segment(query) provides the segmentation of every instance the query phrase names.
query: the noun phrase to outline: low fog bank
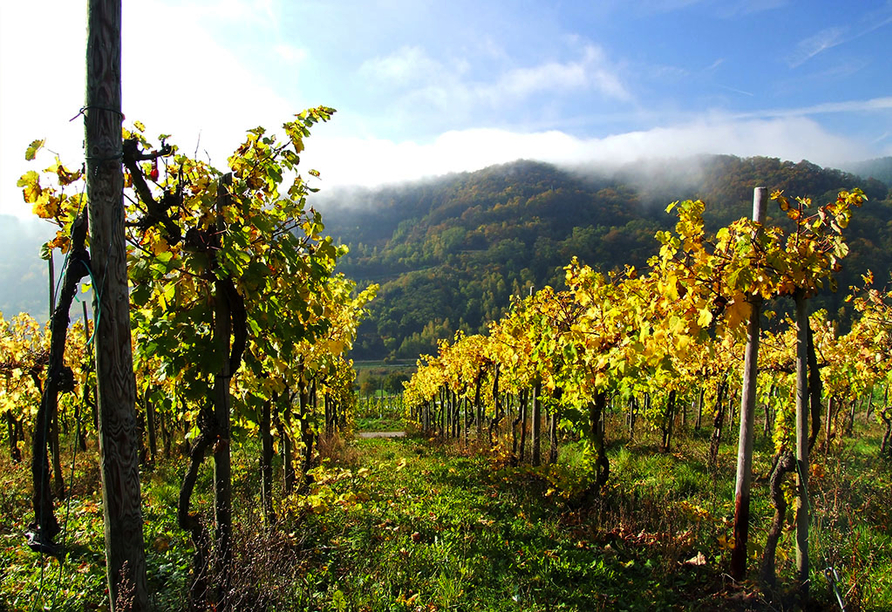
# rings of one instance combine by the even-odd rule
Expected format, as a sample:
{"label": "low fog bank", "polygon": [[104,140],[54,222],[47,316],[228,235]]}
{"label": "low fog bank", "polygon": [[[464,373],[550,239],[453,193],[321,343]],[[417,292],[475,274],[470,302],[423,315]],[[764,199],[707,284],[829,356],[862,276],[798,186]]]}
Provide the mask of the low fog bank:
{"label": "low fog bank", "polygon": [[618,163],[602,162],[564,163],[521,158],[505,163],[489,165],[472,171],[456,172],[370,187],[362,186],[338,186],[323,189],[310,198],[309,203],[322,213],[349,210],[367,212],[376,206],[404,197],[409,194],[436,190],[481,171],[509,178],[518,172],[518,165],[526,163],[542,163],[566,173],[578,180],[591,184],[619,182],[635,187],[640,193],[643,201],[649,201],[669,193],[687,193],[695,190],[703,181],[704,167],[714,156],[699,155],[684,159],[647,159]]}
{"label": "low fog bank", "polygon": [[629,162],[568,164],[560,167],[580,180],[617,183],[629,185],[638,193],[639,200],[644,206],[664,205],[671,201],[696,198],[699,190],[704,183],[709,166],[718,156],[702,154],[684,158],[644,158]]}
{"label": "low fog bank", "polygon": [[[753,160],[764,159],[777,159],[782,163],[812,163],[812,160],[754,156],[748,157],[713,154],[697,154],[686,157],[643,157],[637,160],[566,162],[533,161],[519,158],[512,162],[492,165],[473,171],[457,172],[371,187],[357,186],[337,186],[320,191],[310,199],[311,205],[325,215],[347,210],[368,213],[377,207],[389,206],[411,194],[417,197],[463,181],[476,172],[483,172],[508,178],[517,173],[524,164],[546,164],[592,187],[622,184],[634,188],[642,205],[664,205],[671,201],[701,197],[700,193],[713,167],[723,159]],[[892,156],[859,162],[851,162],[834,166],[825,166],[864,177],[877,179],[888,186],[892,185]]]}
{"label": "low fog bank", "polygon": [[421,178],[385,183],[377,186],[339,185],[332,187],[324,187],[318,192],[313,194],[308,200],[309,205],[324,214],[345,209],[365,212],[370,211],[382,202],[390,201],[402,198],[409,194],[427,190],[436,190],[460,177],[471,175],[473,171],[467,172],[452,172],[440,175],[432,174]]}
{"label": "low fog bank", "polygon": [[322,170],[324,194],[317,200],[321,209],[338,200],[346,207],[361,206],[368,199],[361,189],[344,189],[349,185],[360,185],[372,190],[393,189],[398,185],[418,183],[418,177],[439,177],[428,181],[488,168],[518,159],[537,160],[568,169],[583,168],[610,176],[626,167],[641,168],[643,174],[662,179],[661,175],[683,186],[696,179],[696,160],[714,155],[731,155],[742,158],[763,156],[796,162],[804,159],[824,167],[847,168],[857,161],[888,154],[888,150],[827,129],[807,116],[780,116],[765,118],[713,114],[685,123],[597,137],[580,137],[557,130],[534,132],[518,132],[507,129],[481,128],[448,131],[427,142],[396,142],[387,140],[353,137],[315,139],[305,155],[311,166]]}
{"label": "low fog bank", "polygon": [[40,247],[54,235],[54,228],[44,221],[37,219],[21,219],[12,215],[0,215],[0,285],[3,289],[0,295],[0,311],[7,320],[21,312],[27,312],[42,322],[46,321],[48,316],[48,263],[40,258]]}

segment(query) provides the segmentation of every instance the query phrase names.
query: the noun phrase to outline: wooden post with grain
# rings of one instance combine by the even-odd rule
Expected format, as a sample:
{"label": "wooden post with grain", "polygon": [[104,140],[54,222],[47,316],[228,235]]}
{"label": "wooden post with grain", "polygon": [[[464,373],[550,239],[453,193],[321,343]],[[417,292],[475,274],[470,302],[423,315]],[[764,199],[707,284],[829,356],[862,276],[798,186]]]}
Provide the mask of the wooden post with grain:
{"label": "wooden post with grain", "polygon": [[110,609],[148,610],[138,457],[139,444],[135,412],[135,383],[132,359],[124,225],[122,153],[121,72],[121,0],[88,0],[87,82],[85,120],[87,187],[94,287],[95,346],[103,508]]}

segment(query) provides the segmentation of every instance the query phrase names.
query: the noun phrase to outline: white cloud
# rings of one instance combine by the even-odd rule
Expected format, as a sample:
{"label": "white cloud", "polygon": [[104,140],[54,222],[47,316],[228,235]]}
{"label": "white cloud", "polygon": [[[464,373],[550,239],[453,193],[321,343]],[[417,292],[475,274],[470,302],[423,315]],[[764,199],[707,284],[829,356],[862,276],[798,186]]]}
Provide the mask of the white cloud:
{"label": "white cloud", "polygon": [[369,187],[460,171],[470,171],[523,158],[540,160],[564,165],[595,164],[615,165],[653,158],[678,158],[705,153],[732,154],[744,157],[762,155],[798,161],[804,158],[824,166],[871,156],[864,146],[852,140],[829,133],[812,120],[802,117],[739,120],[723,116],[716,116],[673,126],[588,139],[578,138],[559,131],[549,131],[523,134],[494,129],[477,129],[447,132],[430,143],[403,142],[375,139],[314,137],[303,159],[322,172],[322,185],[326,190],[336,187],[354,185]]}
{"label": "white cloud", "polygon": [[583,148],[594,157],[604,160],[617,159],[628,161],[650,157],[681,157],[704,153],[732,154],[744,157],[762,155],[797,161],[804,159],[823,165],[832,165],[862,157],[865,152],[863,146],[848,139],[828,133],[812,120],[801,117],[782,119],[735,121],[719,117],[715,119],[703,119],[682,125],[608,137],[600,141],[587,143]]}
{"label": "white cloud", "polygon": [[[426,116],[466,118],[485,110],[502,110],[525,102],[534,95],[547,94],[556,98],[585,91],[593,91],[610,101],[631,102],[633,97],[620,78],[618,69],[610,63],[601,47],[593,44],[578,45],[578,40],[571,39],[572,46],[577,47],[577,58],[566,61],[550,60],[531,65],[498,69],[481,76],[481,66],[473,74],[471,62],[466,58],[451,58],[447,61],[435,59],[420,46],[405,46],[391,54],[370,59],[361,64],[359,72],[371,89],[386,92],[392,99],[390,113],[396,108],[404,121],[416,120],[423,122]],[[511,61],[505,56],[498,62],[501,66]]]}
{"label": "white cloud", "polygon": [[608,97],[626,101],[631,100],[631,95],[621,82],[616,72],[610,67],[601,48],[594,45],[586,45],[581,60],[563,63],[557,62],[550,62],[527,68],[514,69],[503,75],[494,86],[480,89],[489,97],[503,97],[521,99],[542,91],[564,92],[592,87]]}
{"label": "white cloud", "polygon": [[385,79],[400,85],[409,84],[420,81],[430,82],[438,78],[446,70],[443,65],[430,57],[420,46],[404,46],[392,54],[367,60],[360,66],[359,73],[370,79]]}
{"label": "white cloud", "polygon": [[632,100],[632,95],[623,84],[617,69],[608,61],[602,47],[592,44],[585,44],[582,48],[578,59],[564,62],[550,61],[531,66],[509,69],[492,82],[471,84],[468,87],[471,99],[486,101],[495,108],[523,100],[535,94],[547,92],[560,96],[572,92],[590,89],[595,90],[606,98],[627,102]]}

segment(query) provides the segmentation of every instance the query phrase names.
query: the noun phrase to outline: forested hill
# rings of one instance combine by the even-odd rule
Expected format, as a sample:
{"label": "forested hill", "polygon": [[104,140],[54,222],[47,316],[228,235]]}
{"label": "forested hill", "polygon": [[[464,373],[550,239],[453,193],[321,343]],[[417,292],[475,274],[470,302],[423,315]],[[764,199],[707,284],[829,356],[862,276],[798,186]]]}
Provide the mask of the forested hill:
{"label": "forested hill", "polygon": [[860,176],[874,178],[892,187],[892,157],[886,157],[878,158],[851,164],[844,169]]}
{"label": "forested hill", "polygon": [[[607,172],[592,169],[569,172],[544,163],[522,161],[420,183],[330,198],[321,208],[328,233],[351,249],[338,268],[361,283],[378,282],[382,287],[360,332],[353,356],[358,359],[415,358],[422,352],[434,352],[436,339],[448,337],[458,328],[473,333],[484,330],[486,322],[500,318],[512,295],[528,294],[530,287],[562,286],[563,268],[573,256],[604,271],[630,264],[641,267],[657,248],[654,232],[674,225],[674,216],[665,212],[666,205],[675,200],[699,198],[707,202],[706,221],[712,230],[751,213],[753,187],[761,185],[793,195],[811,196],[818,204],[835,198],[838,190],[860,186],[871,200],[854,218],[849,234],[852,253],[839,286],[845,287],[870,265],[879,279],[888,277],[892,255],[892,205],[887,184],[812,164],[785,162],[772,158],[739,158],[731,156],[706,156],[682,161],[629,165]],[[783,222],[774,207],[769,205],[769,222]],[[836,310],[840,300],[831,296],[825,304]]]}

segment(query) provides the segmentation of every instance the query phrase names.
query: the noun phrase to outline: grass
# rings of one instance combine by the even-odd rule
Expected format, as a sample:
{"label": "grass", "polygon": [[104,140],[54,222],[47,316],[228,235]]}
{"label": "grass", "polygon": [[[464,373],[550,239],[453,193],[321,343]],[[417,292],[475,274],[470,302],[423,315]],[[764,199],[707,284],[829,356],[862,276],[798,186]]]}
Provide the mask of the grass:
{"label": "grass", "polygon": [[[606,492],[595,498],[587,494],[580,447],[569,442],[562,446],[558,466],[512,468],[497,457],[467,454],[459,447],[418,438],[362,440],[324,445],[327,456],[306,496],[277,497],[278,522],[273,530],[262,525],[256,488],[256,448],[236,447],[233,458],[236,504],[237,610],[390,610],[415,612],[445,610],[794,610],[788,600],[766,601],[755,582],[771,509],[766,500],[770,450],[766,440],[757,439],[751,528],[750,581],[734,586],[726,576],[730,550],[735,445],[723,444],[717,470],[706,467],[706,444],[699,434],[681,434],[673,453],[658,453],[655,434],[640,432],[635,444],[625,444],[615,431],[610,436],[611,477]],[[826,457],[816,452],[811,482],[814,610],[836,609],[823,569],[835,568],[849,610],[892,610],[892,469],[876,457],[875,433],[868,428]],[[28,467],[0,461],[0,610],[106,610],[101,505],[95,448],[77,460],[70,514],[62,504],[56,507],[70,551],[63,564],[43,561],[24,547],[21,535],[29,519]],[[192,545],[176,524],[176,503],[185,462],[170,458],[142,476],[148,575],[154,610],[185,609]],[[780,544],[777,572],[783,587],[790,588],[793,575],[792,531],[786,530]],[[210,460],[200,475],[194,507],[210,512]]]}
{"label": "grass", "polygon": [[405,424],[402,418],[385,415],[379,417],[379,415],[357,418],[355,424],[356,431],[377,432],[382,432],[401,431],[405,430]]}
{"label": "grass", "polygon": [[523,471],[493,470],[487,461],[429,449],[424,441],[410,440],[372,440],[365,442],[361,469],[368,469],[357,491],[362,502],[314,514],[306,521],[326,542],[324,564],[335,578],[327,588],[340,592],[348,609],[412,610],[417,609],[490,609],[495,610],[598,609],[611,602],[604,592],[624,587],[620,562],[605,561],[598,551],[566,531],[561,511],[545,498],[546,483]]}
{"label": "grass", "polygon": [[355,419],[355,431],[377,432],[402,431],[406,429],[406,425],[403,419],[403,407],[391,397],[382,395],[373,402],[360,402],[358,408],[359,412]]}

